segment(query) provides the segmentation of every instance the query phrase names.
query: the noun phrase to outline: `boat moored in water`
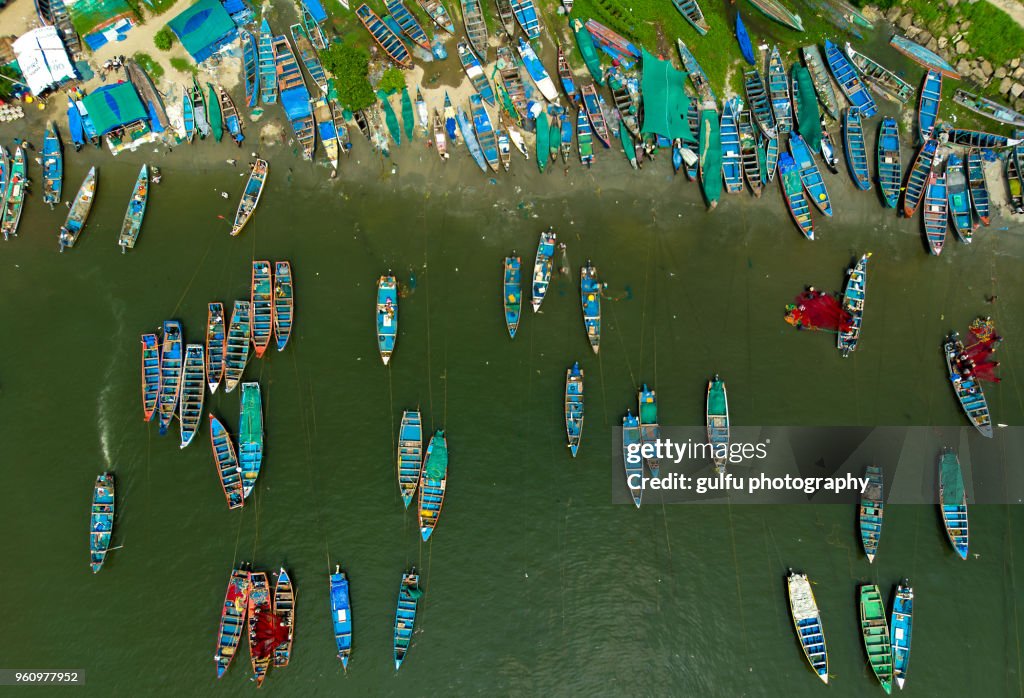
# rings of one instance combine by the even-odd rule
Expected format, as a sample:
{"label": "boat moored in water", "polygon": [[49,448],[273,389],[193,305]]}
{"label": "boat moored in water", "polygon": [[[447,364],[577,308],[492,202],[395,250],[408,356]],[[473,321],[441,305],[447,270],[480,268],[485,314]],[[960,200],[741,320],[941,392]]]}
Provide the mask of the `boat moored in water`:
{"label": "boat moored in water", "polygon": [[546,295],[552,274],[557,234],[550,229],[541,233],[535,260],[531,290],[531,301],[534,312],[538,312]]}
{"label": "boat moored in water", "polygon": [[867,465],[865,476],[869,485],[861,492],[858,514],[858,519],[862,546],[869,563],[872,563],[877,553],[882,529],[885,503],[884,498],[884,487],[882,467],[876,464]]}
{"label": "boat moored in water", "polygon": [[581,441],[584,418],[584,374],[577,361],[566,373],[564,409],[565,423],[569,448],[573,457],[576,457]]}
{"label": "boat moored in water", "polygon": [[97,573],[101,568],[109,551],[114,523],[115,505],[115,481],[113,473],[103,472],[95,481],[92,501],[90,521],[90,561],[92,572]]}
{"label": "boat moored in water", "polygon": [[427,542],[437,525],[444,501],[446,491],[449,456],[447,440],[443,430],[438,429],[432,437],[426,449],[420,475],[418,509],[419,524],[422,540]]}
{"label": "boat moored in water", "polygon": [[398,318],[398,302],[397,281],[395,277],[390,274],[379,277],[377,285],[376,321],[378,347],[383,363],[387,366],[395,349],[397,340]]}
{"label": "boat moored in water", "polygon": [[423,461],[423,434],[421,413],[417,410],[404,410],[402,417],[399,433],[397,460],[398,478],[399,487],[405,508],[408,508],[416,494],[420,478]]}
{"label": "boat moored in water", "polygon": [[400,587],[396,611],[393,640],[393,657],[396,671],[400,668],[411,646],[415,624],[418,602],[423,593],[419,586],[419,577],[414,566],[403,574]]}
{"label": "boat moored in water", "polygon": [[330,576],[330,600],[332,615],[332,623],[338,657],[346,672],[352,649],[352,621],[349,588],[349,581],[345,572],[340,569],[340,565],[336,565],[335,570]]}
{"label": "boat moored in water", "polygon": [[878,586],[874,584],[865,584],[860,586],[859,593],[860,623],[867,658],[873,672],[887,694],[891,692],[893,676],[893,668],[890,636],[886,616],[886,610]]}
{"label": "boat moored in water", "polygon": [[787,587],[790,611],[797,637],[806,658],[812,669],[825,684],[829,683],[828,664],[828,657],[821,616],[807,575],[789,570],[787,578]]}

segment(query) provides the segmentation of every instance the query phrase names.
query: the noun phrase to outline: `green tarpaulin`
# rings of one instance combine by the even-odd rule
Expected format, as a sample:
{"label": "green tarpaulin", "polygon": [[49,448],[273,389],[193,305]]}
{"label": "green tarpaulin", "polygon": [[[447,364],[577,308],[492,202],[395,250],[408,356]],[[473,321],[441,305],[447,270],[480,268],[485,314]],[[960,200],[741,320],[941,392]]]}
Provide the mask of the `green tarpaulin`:
{"label": "green tarpaulin", "polygon": [[940,481],[942,485],[942,505],[959,505],[963,503],[964,493],[964,483],[959,462],[955,453],[947,452],[942,454],[940,464]]}
{"label": "green tarpaulin", "polygon": [[720,196],[723,182],[722,173],[722,155],[719,116],[716,110],[702,110],[700,114],[699,155],[700,175],[702,187],[709,206],[715,206]]}
{"label": "green tarpaulin", "polygon": [[440,433],[431,439],[430,450],[425,470],[426,477],[433,480],[440,480],[445,477],[448,461],[448,454],[446,442]]}
{"label": "green tarpaulin", "polygon": [[671,139],[693,140],[687,117],[689,99],[684,90],[685,74],[674,68],[670,62],[660,60],[644,50],[642,56],[643,68],[641,86],[644,102],[644,116],[641,132],[645,134],[656,134]]}
{"label": "green tarpaulin", "polygon": [[722,416],[726,415],[726,404],[724,386],[719,382],[714,382],[709,392],[708,399],[707,411],[709,415]]}
{"label": "green tarpaulin", "polygon": [[148,113],[131,83],[126,82],[113,85],[104,86],[85,96],[82,100],[97,131],[100,135],[104,135],[118,127],[135,122],[148,119]]}
{"label": "green tarpaulin", "polygon": [[798,121],[797,130],[813,152],[819,152],[822,136],[820,117],[816,95],[811,76],[806,67],[797,64],[793,69],[797,84],[797,101]]}
{"label": "green tarpaulin", "polygon": [[385,121],[389,132],[397,147],[401,143],[401,131],[397,116],[387,99],[387,94],[382,90],[378,90],[376,93],[380,100],[385,114]]}
{"label": "green tarpaulin", "polygon": [[199,63],[207,59],[237,33],[234,23],[228,13],[217,0],[200,0],[168,22],[168,26],[178,38],[187,52]]}

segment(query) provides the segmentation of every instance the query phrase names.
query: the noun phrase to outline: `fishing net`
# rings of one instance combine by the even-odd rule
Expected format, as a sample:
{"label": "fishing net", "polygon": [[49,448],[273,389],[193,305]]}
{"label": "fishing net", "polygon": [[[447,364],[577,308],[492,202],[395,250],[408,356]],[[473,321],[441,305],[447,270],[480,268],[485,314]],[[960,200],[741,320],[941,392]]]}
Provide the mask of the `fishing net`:
{"label": "fishing net", "polygon": [[446,443],[439,432],[431,441],[431,450],[426,467],[425,472],[426,477],[433,480],[440,480],[445,477],[448,461],[448,452]]}
{"label": "fishing net", "polygon": [[822,132],[816,94],[814,90],[812,78],[806,67],[796,65],[793,70],[797,85],[798,117],[799,121],[797,130],[805,140],[812,151],[819,151],[822,137]]}
{"label": "fishing net", "polygon": [[973,378],[990,382],[1000,382],[1000,378],[995,375],[995,371],[999,366],[999,362],[992,360],[992,356],[1002,341],[991,318],[980,318],[971,323],[969,330],[971,336],[975,341],[964,348],[963,352],[956,358],[954,367],[957,372],[965,378]]}
{"label": "fishing net", "polygon": [[265,658],[271,655],[275,649],[288,640],[289,634],[289,629],[282,616],[263,610],[258,607],[255,611],[256,616],[255,645],[251,648],[254,658]]}
{"label": "fishing net", "polygon": [[852,326],[852,315],[843,309],[838,298],[834,295],[815,290],[811,288],[797,296],[793,303],[786,306],[785,321],[798,329],[805,330],[835,332],[845,332],[850,330]]}

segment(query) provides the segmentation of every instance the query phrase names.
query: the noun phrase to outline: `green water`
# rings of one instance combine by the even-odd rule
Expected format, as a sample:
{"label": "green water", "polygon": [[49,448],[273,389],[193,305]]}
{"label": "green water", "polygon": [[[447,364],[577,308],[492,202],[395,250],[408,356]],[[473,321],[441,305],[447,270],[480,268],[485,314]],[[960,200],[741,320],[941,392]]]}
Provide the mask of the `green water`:
{"label": "green water", "polygon": [[[531,161],[514,160],[513,175],[490,185],[461,152],[445,167],[420,143],[397,149],[398,175],[373,160],[361,139],[335,182],[283,152],[270,151],[271,178],[255,218],[239,239],[226,234],[244,179],[222,160],[240,151],[205,143],[157,160],[165,180],[154,188],[137,249],[119,255],[116,236],[142,154],[69,153],[66,199],[93,162],[101,170],[97,205],[77,247],[59,256],[55,234],[65,212],[42,208],[38,178],[17,240],[0,246],[0,328],[0,416],[6,489],[2,669],[85,670],[91,695],[188,694],[251,690],[247,650],[217,683],[212,660],[220,608],[232,564],[245,559],[270,572],[286,565],[297,586],[297,632],[291,667],[271,671],[264,689],[292,695],[350,690],[362,695],[449,693],[707,695],[821,695],[791,630],[783,579],[788,566],[807,571],[815,582],[830,651],[833,694],[862,695],[878,690],[867,668],[857,624],[856,583],[878,582],[886,596],[902,575],[911,578],[918,596],[909,687],[925,693],[1021,694],[1021,508],[973,507],[970,560],[956,560],[932,507],[889,507],[877,562],[866,564],[851,507],[665,506],[649,491],[642,509],[610,505],[612,479],[623,467],[612,455],[612,430],[644,381],[657,389],[663,425],[701,424],[706,379],[718,372],[726,380],[735,424],[964,424],[944,375],[940,339],[979,314],[993,314],[1004,337],[1001,385],[988,388],[996,423],[1022,424],[1021,229],[998,220],[968,247],[951,241],[940,259],[925,255],[919,220],[901,221],[841,176],[826,175],[838,220],[816,219],[819,241],[805,242],[787,217],[776,183],[760,201],[726,195],[715,213],[705,214],[697,186],[671,177],[666,158],[634,176],[619,153],[601,151],[594,171],[539,175]],[[297,324],[289,347],[250,364],[245,378],[261,382],[266,420],[265,462],[255,493],[242,511],[228,511],[212,462],[206,425],[188,450],[140,418],[138,337],[169,317],[182,320],[187,341],[202,341],[207,301],[246,298],[253,259],[291,259],[295,275]],[[403,510],[396,483],[395,441],[402,408],[422,408],[425,429],[446,428],[451,452],[447,503],[430,544],[421,544],[414,513]],[[837,290],[852,257],[873,250],[864,336],[856,354],[843,361],[829,335],[796,332],[782,321],[783,306],[806,284]],[[551,225],[567,245],[571,275],[556,278],[539,316],[527,311],[514,342],[507,337],[501,305],[501,258],[516,248],[529,270],[540,231]],[[116,546],[99,575],[88,572],[87,527],[92,481],[105,468],[118,475]],[[421,568],[424,592],[412,647],[399,674],[392,668],[391,635],[400,575],[409,563]],[[413,293],[400,299],[400,336],[390,368],[381,366],[374,335],[375,280],[390,268]],[[328,606],[328,571],[342,563],[353,583],[354,651],[347,676],[335,656]],[[580,314],[577,269],[589,257],[608,285],[600,357],[590,353]],[[565,371],[577,358],[586,373],[587,415],[579,458],[569,459],[561,413]],[[239,395],[218,392],[206,405],[236,431]]]}

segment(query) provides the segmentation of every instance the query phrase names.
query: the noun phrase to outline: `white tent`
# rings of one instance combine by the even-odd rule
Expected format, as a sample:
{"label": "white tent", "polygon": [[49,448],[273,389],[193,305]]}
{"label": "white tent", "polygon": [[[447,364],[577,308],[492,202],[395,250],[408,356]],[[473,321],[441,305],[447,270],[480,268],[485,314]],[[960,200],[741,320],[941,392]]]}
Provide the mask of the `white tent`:
{"label": "white tent", "polygon": [[54,26],[46,26],[26,32],[14,42],[13,47],[20,69],[32,93],[38,95],[68,79],[73,79],[77,76],[66,49]]}

